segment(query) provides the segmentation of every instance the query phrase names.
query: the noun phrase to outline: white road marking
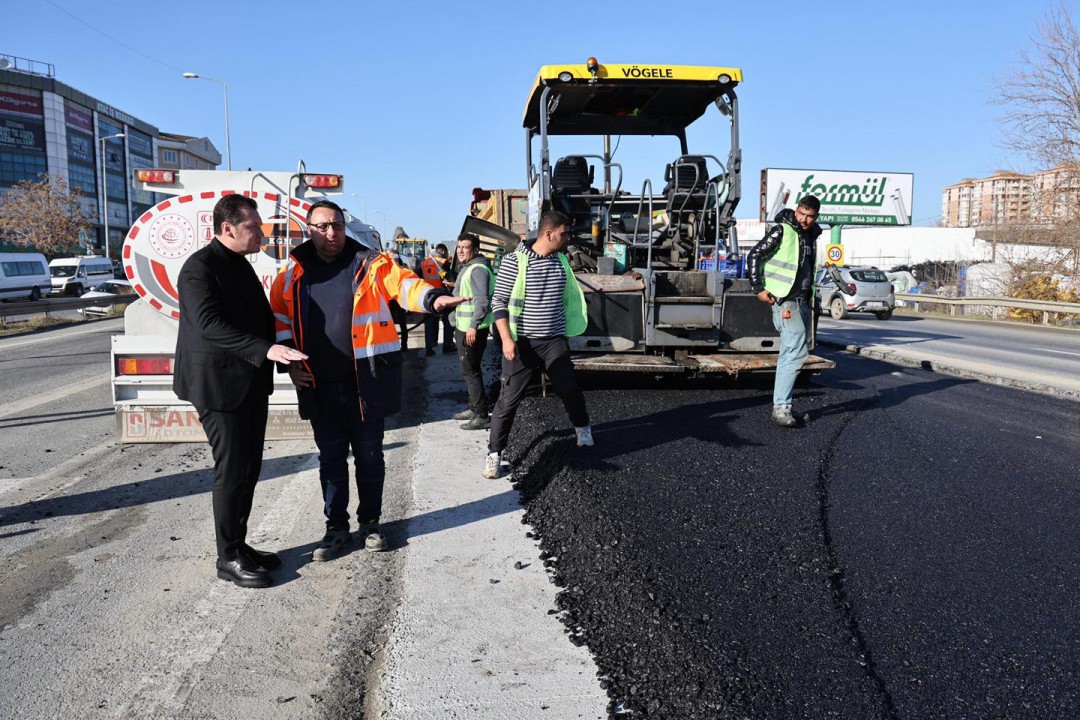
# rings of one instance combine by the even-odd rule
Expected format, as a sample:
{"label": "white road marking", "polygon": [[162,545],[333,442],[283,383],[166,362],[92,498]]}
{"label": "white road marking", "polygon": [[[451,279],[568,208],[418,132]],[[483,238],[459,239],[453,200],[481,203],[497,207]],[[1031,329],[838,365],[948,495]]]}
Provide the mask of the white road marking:
{"label": "white road marking", "polygon": [[20,401],[10,402],[4,405],[4,409],[0,413],[0,420],[19,415],[30,409],[56,401],[109,382],[112,380],[108,374],[101,376],[96,376],[77,382],[64,385],[48,393],[35,395]]}
{"label": "white road marking", "polygon": [[97,323],[92,327],[86,329],[67,332],[58,331],[35,338],[22,341],[14,341],[10,343],[0,342],[0,350],[4,350],[58,340],[102,331],[112,329],[120,329],[123,320],[118,317],[113,325],[104,325],[110,321],[101,322],[102,327],[96,327]]}
{"label": "white road marking", "polygon": [[39,475],[30,477],[7,480],[0,480],[5,486],[0,488],[0,495],[7,493],[34,482],[48,482],[57,478],[62,479],[61,484],[50,487],[44,494],[34,497],[32,501],[39,501],[52,496],[82,481],[85,477],[83,473],[71,474],[76,470],[95,462],[102,456],[114,448],[116,444],[116,440],[107,440],[82,452],[78,455]]}
{"label": "white road marking", "polygon": [[[175,717],[182,712],[189,696],[250,602],[261,591],[236,587],[232,583],[213,578],[207,591],[195,604],[185,622],[172,622],[155,645],[163,650],[161,657],[140,679],[130,699],[114,716],[118,718]],[[310,494],[312,480],[310,475],[318,466],[318,454],[310,457],[293,475],[258,527],[248,534],[255,545],[260,538],[289,535],[302,507]]]}
{"label": "white road marking", "polygon": [[1080,357],[1080,353],[1067,351],[1063,351],[1045,348],[1033,347],[1032,350],[1039,350],[1044,352],[1060,354],[1068,355],[1073,356]]}

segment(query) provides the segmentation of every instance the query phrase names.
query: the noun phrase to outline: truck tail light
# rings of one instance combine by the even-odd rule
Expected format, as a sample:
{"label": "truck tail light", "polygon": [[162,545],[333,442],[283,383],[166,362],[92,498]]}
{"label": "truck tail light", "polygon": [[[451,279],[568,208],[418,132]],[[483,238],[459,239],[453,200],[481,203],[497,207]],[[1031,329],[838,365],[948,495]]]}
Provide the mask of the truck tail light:
{"label": "truck tail light", "polygon": [[176,180],[176,175],[175,171],[158,169],[137,169],[135,173],[137,181],[152,184],[174,184]]}
{"label": "truck tail light", "polygon": [[127,376],[138,375],[171,375],[173,371],[173,359],[168,357],[143,357],[121,356],[117,358],[117,375]]}
{"label": "truck tail light", "polygon": [[336,189],[341,187],[342,179],[342,175],[322,174],[306,174],[302,175],[303,182],[308,186],[314,188],[323,188]]}

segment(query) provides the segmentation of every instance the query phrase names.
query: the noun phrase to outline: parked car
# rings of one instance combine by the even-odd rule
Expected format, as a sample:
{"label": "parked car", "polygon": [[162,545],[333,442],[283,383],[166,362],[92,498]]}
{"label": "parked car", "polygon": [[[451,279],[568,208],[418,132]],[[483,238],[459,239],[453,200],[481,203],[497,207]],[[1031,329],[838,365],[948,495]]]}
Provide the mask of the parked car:
{"label": "parked car", "polygon": [[[135,298],[135,292],[129,280],[114,280],[99,283],[94,289],[83,294],[80,298],[85,299],[100,297],[108,297],[112,298],[129,295]],[[116,304],[107,304],[98,306],[89,306],[78,310],[85,315],[105,315],[111,313]]]}
{"label": "parked car", "polygon": [[838,269],[841,277],[853,294],[842,293],[835,282],[823,269],[818,271],[815,281],[818,313],[828,312],[834,319],[842,319],[850,313],[871,313],[882,321],[891,318],[895,305],[894,287],[885,273],[876,267],[860,266],[843,266]]}

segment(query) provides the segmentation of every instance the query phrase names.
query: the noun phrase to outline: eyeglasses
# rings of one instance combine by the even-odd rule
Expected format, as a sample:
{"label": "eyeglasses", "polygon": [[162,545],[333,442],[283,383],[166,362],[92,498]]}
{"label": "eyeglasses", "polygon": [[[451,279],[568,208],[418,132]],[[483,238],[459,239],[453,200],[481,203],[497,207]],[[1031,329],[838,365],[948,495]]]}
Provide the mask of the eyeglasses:
{"label": "eyeglasses", "polygon": [[340,221],[334,222],[313,224],[309,223],[308,226],[313,229],[317,230],[319,232],[325,234],[331,227],[336,232],[342,232],[345,228],[345,223]]}

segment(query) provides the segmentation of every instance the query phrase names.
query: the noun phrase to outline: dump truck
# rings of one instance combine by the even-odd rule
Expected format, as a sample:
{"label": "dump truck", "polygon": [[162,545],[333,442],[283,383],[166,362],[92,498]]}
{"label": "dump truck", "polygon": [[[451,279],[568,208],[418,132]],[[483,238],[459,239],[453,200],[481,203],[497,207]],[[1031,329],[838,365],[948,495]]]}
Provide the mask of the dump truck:
{"label": "dump truck", "polygon": [[[585,293],[589,323],[584,335],[569,339],[574,363],[581,370],[698,374],[775,370],[779,343],[769,306],[759,301],[744,275],[733,215],[741,197],[742,157],[739,141],[739,106],[735,90],[743,78],[739,68],[666,65],[604,65],[591,58],[585,64],[544,66],[537,72],[524,111],[526,179],[524,228],[503,208],[506,198],[520,198],[520,190],[487,190],[485,202],[496,206],[489,213],[476,195],[462,229],[480,234],[495,254],[509,252],[524,238],[535,238],[542,213],[557,209],[571,217],[570,263]],[[654,184],[646,171],[640,185],[629,189],[616,154],[621,137],[650,136],[671,146],[671,160],[661,168],[663,183]],[[708,133],[709,140],[726,141],[726,150],[690,150],[686,129],[707,114],[727,131]],[[803,371],[831,368],[834,363],[811,354]],[[552,150],[553,140],[570,150],[556,158]]]}
{"label": "dump truck", "polygon": [[[193,252],[208,244],[213,237],[213,207],[225,195],[239,193],[256,200],[266,238],[259,252],[246,256],[267,292],[292,249],[307,239],[306,212],[319,199],[333,199],[344,192],[344,178],[338,174],[307,173],[301,161],[296,172],[145,169],[134,170],[136,184],[143,189],[166,197],[134,221],[126,236],[121,255],[124,271],[139,297],[124,312],[124,334],[113,336],[111,351],[112,384],[118,438],[125,443],[206,441],[194,407],[178,399],[172,389],[173,359],[178,329],[179,303],[176,287],[180,269]],[[275,388],[270,400],[267,439],[310,437],[310,425],[296,414],[297,397],[287,374],[275,373]],[[346,212],[347,234],[373,250],[382,247],[378,231]]]}

